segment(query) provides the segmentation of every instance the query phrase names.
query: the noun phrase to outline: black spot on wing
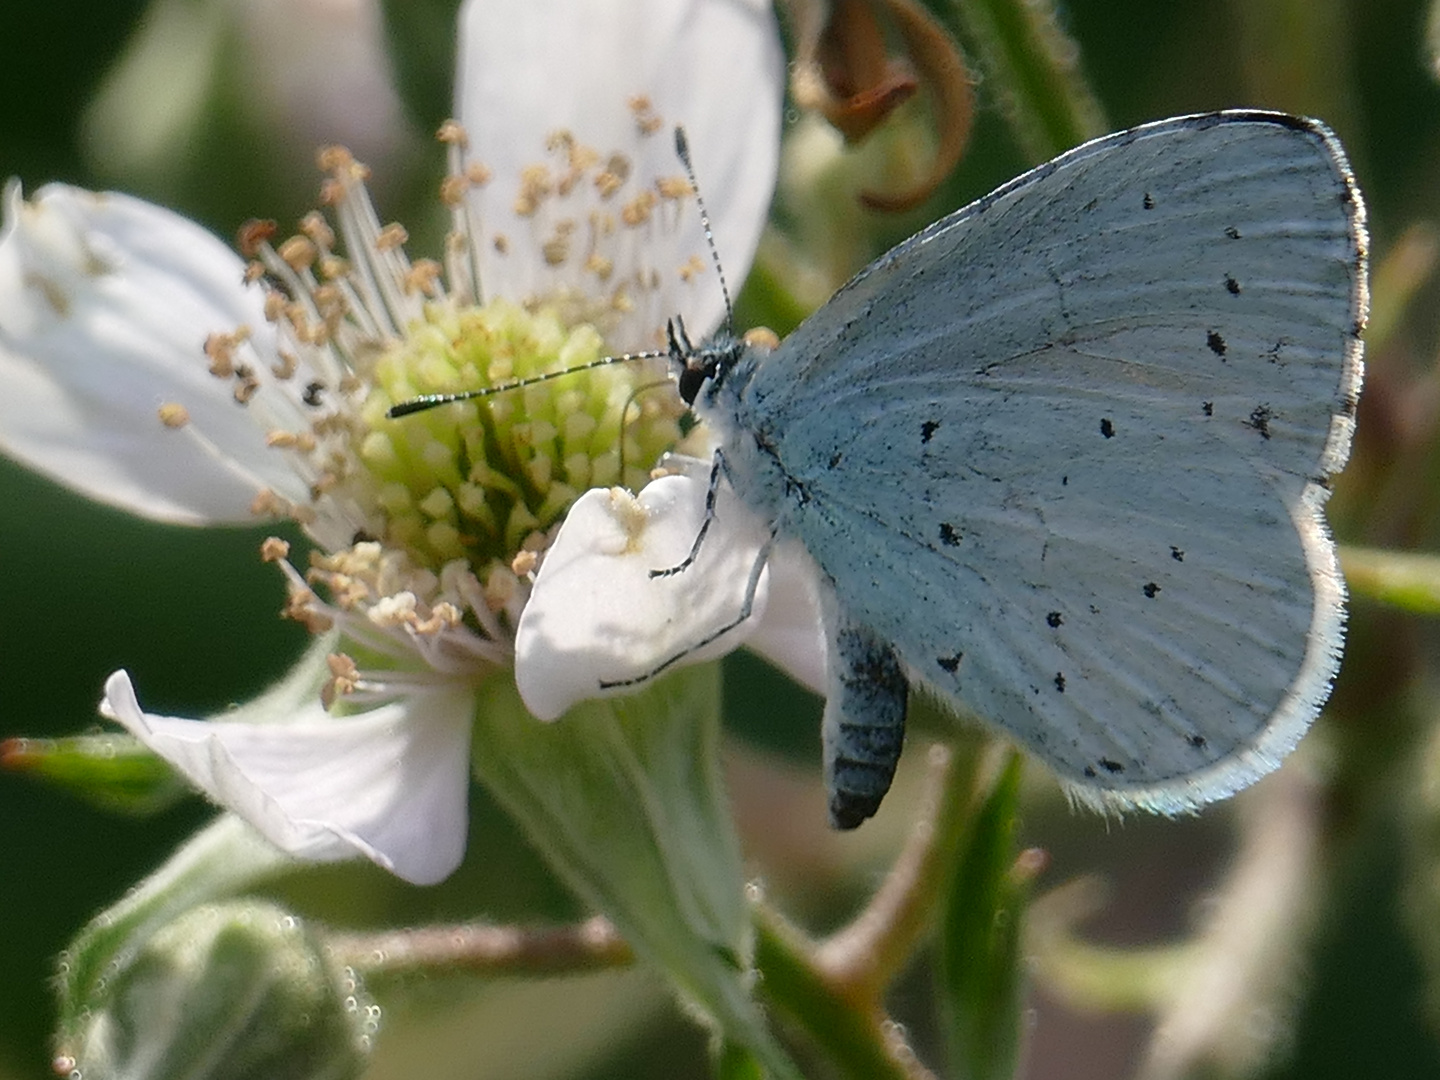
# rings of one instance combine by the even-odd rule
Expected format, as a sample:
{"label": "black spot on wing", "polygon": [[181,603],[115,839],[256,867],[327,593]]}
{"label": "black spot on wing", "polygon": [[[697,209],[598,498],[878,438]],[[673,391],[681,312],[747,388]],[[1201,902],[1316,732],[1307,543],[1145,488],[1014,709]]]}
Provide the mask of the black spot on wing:
{"label": "black spot on wing", "polygon": [[1202,749],[1207,745],[1207,741],[1204,736],[1197,734],[1192,734],[1187,737],[1187,742],[1193,747],[1197,749]]}
{"label": "black spot on wing", "polygon": [[1152,196],[1148,191],[1143,195],[1142,206],[1145,210],[1150,210],[1154,208],[1155,202]]}
{"label": "black spot on wing", "polygon": [[937,663],[941,669],[948,673],[953,674],[957,672],[964,655],[963,652],[957,652],[953,656],[945,657],[937,657]]}
{"label": "black spot on wing", "polygon": [[952,547],[958,547],[961,542],[961,537],[957,530],[950,523],[941,523],[939,532],[942,543],[947,546]]}
{"label": "black spot on wing", "polygon": [[1096,778],[1098,775],[1093,767],[1086,765],[1083,772],[1086,777],[1092,779]]}
{"label": "black spot on wing", "polygon": [[1176,546],[1172,545],[1170,551],[1172,559],[1178,562],[1184,562],[1184,551]]}
{"label": "black spot on wing", "polygon": [[1098,764],[1107,771],[1113,774],[1119,774],[1125,771],[1124,765],[1120,763],[1107,758],[1100,758]]}
{"label": "black spot on wing", "polygon": [[1147,598],[1154,599],[1161,590],[1160,586],[1152,581],[1143,586],[1142,591]]}
{"label": "black spot on wing", "polygon": [[1212,330],[1207,333],[1206,343],[1210,350],[1216,355],[1223,358],[1226,355],[1227,347],[1225,340],[1217,331]]}
{"label": "black spot on wing", "polygon": [[940,422],[935,420],[927,420],[922,424],[921,431],[921,438],[922,444],[928,444],[940,426]]}
{"label": "black spot on wing", "polygon": [[843,457],[843,452],[836,450],[838,451],[833,452],[828,461],[828,468],[833,469],[838,466]]}
{"label": "black spot on wing", "polygon": [[1271,438],[1271,433],[1268,425],[1275,415],[1272,409],[1267,405],[1261,404],[1254,409],[1247,420],[1248,424],[1260,433],[1262,437],[1267,440]]}
{"label": "black spot on wing", "polygon": [[1242,291],[1239,282],[1228,274],[1225,277],[1225,286],[1227,291],[1232,295],[1238,296]]}
{"label": "black spot on wing", "polygon": [[307,384],[302,395],[302,400],[305,405],[314,408],[320,407],[322,403],[321,396],[325,388],[324,383],[317,381],[313,381]]}
{"label": "black spot on wing", "polygon": [[1047,614],[1046,619],[1047,625],[1052,628],[1057,628],[1062,625],[1063,621],[1062,613],[1058,611],[1052,611]]}
{"label": "black spot on wing", "polygon": [[1114,437],[1115,431],[1112,421],[1108,418],[1102,418],[1100,424],[1100,431],[1103,437],[1107,439]]}
{"label": "black spot on wing", "polygon": [[1066,681],[1063,673],[1057,672],[1055,675],[1053,682],[1057,692],[1063,693],[1065,691]]}
{"label": "black spot on wing", "polygon": [[1213,416],[1214,403],[1211,401],[1204,401],[1202,404],[1202,411],[1204,416],[1208,418]]}
{"label": "black spot on wing", "polygon": [[1227,237],[1233,240],[1238,240],[1241,236],[1239,230],[1233,226],[1227,226],[1224,232]]}

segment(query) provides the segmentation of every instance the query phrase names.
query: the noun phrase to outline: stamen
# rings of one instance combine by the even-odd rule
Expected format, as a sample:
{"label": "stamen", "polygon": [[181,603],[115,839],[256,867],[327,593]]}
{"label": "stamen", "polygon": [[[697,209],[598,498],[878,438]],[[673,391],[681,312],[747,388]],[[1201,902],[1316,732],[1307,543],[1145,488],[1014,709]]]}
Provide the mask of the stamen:
{"label": "stamen", "polygon": [[168,428],[175,429],[181,428],[189,424],[190,420],[188,412],[183,406],[176,403],[163,403],[158,410],[158,415],[162,424]]}
{"label": "stamen", "polygon": [[655,112],[653,105],[648,96],[637,95],[629,99],[628,104],[636,121],[637,129],[642,135],[652,135],[663,127],[663,122],[659,114]]}
{"label": "stamen", "polygon": [[[645,470],[679,438],[674,396],[630,408],[637,385],[661,374],[632,365],[598,365],[605,350],[593,320],[608,328],[653,297],[662,276],[637,258],[652,229],[673,227],[667,210],[690,194],[684,179],[645,177],[641,188],[631,156],[595,149],[566,130],[553,134],[543,159],[520,175],[515,211],[531,221],[510,236],[483,230],[477,188],[493,179],[487,167],[468,156],[468,138],[461,125],[447,121],[436,134],[446,146],[448,170],[439,191],[452,223],[441,262],[406,257],[404,227],[381,223],[365,188],[367,169],[341,146],[321,151],[323,212],[306,214],[294,235],[280,239],[273,222],[251,221],[240,232],[246,279],[262,291],[266,323],[214,334],[205,342],[205,364],[250,411],[268,447],[285,454],[296,480],[277,491],[221,454],[178,402],[157,407],[160,423],[181,432],[255,491],[252,513],[297,521],[320,549],[303,576],[291,565],[289,544],[272,536],[261,547],[262,558],[282,568],[287,584],[285,614],[315,633],[336,630],[348,644],[334,656],[324,700],[383,696],[413,676],[416,653],[434,670],[472,678],[511,659],[514,628],[550,538],[579,492],[593,485],[644,482]],[[530,296],[480,306],[482,256],[507,253],[515,242],[535,245],[525,264],[553,267]],[[385,415],[393,404],[423,395],[443,395],[544,375],[557,378],[395,422]],[[659,130],[659,118],[649,101],[630,103],[639,131]],[[361,670],[388,659],[410,671]]]}

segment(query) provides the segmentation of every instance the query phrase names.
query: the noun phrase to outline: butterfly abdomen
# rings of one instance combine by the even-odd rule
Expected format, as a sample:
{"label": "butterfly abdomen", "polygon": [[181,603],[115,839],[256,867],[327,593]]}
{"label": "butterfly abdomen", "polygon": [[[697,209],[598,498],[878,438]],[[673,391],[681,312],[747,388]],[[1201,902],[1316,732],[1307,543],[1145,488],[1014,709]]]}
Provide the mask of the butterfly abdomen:
{"label": "butterfly abdomen", "polygon": [[830,682],[822,729],[823,750],[831,826],[840,829],[853,829],[874,814],[889,789],[903,745],[908,683],[894,649],[867,628],[841,618],[830,639]]}

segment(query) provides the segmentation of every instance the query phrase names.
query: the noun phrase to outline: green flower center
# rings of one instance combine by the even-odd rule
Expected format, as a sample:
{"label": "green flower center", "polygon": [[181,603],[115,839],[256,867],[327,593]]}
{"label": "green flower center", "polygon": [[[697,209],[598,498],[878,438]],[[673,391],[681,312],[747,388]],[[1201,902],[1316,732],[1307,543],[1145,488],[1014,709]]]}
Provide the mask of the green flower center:
{"label": "green flower center", "polygon": [[364,426],[356,452],[369,477],[370,496],[387,518],[386,545],[403,547],[417,564],[435,569],[455,559],[465,559],[482,579],[496,561],[508,566],[535,533],[542,534],[560,520],[579,494],[591,487],[621,485],[638,490],[659,458],[679,440],[682,407],[674,394],[654,385],[659,377],[654,365],[617,363],[432,409],[397,420],[385,416],[391,405],[423,395],[500,387],[546,373],[570,370],[603,357],[601,335],[590,325],[567,326],[553,309],[530,310],[503,300],[472,307],[439,301],[426,305],[423,318],[374,364],[373,389],[360,410]]}

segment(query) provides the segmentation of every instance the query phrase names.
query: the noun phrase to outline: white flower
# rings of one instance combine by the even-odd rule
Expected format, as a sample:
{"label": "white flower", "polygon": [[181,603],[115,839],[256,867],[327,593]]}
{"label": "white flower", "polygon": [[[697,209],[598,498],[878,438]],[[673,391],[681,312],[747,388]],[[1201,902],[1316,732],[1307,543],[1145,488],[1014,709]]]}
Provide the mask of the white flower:
{"label": "white flower", "polygon": [[[685,125],[725,268],[737,280],[750,264],[775,178],[784,64],[768,4],[758,0],[468,0],[462,11],[457,125],[445,128],[452,172],[441,191],[454,225],[441,261],[407,259],[402,228],[382,225],[364,189],[365,169],[336,147],[324,153],[326,211],[283,242],[256,224],[241,238],[247,262],[185,218],[127,196],[49,185],[27,201],[9,185],[0,256],[0,452],[91,498],[158,521],[205,526],[284,516],[299,522],[320,553],[305,574],[277,540],[265,549],[291,581],[290,613],[323,638],[280,688],[237,712],[204,722],[144,713],[124,672],[109,679],[103,709],[210,795],[284,849],[309,860],[367,856],[414,883],[442,880],[464,853],[469,738],[477,685],[514,665],[542,679],[554,653],[516,657],[515,627],[528,599],[550,618],[584,590],[546,555],[531,599],[533,571],[571,502],[586,488],[637,483],[675,433],[674,394],[635,392],[664,366],[618,365],[392,422],[387,406],[416,394],[457,391],[658,344],[665,318],[681,313],[694,331],[713,329],[724,312],[695,209],[673,153],[672,127]],[[684,582],[693,591],[720,573],[731,598],[757,544],[724,515],[713,558]],[[704,484],[685,479],[690,500]]]}
{"label": "white flower", "polygon": [[[765,523],[742,506],[726,486],[717,487],[714,515],[693,561],[680,572],[657,578],[653,572],[678,567],[690,552],[705,519],[709,482],[701,463],[686,463],[684,472],[655,479],[634,497],[622,489],[592,490],[576,501],[544,560],[517,629],[516,683],[527,708],[540,719],[555,719],[581,701],[608,693],[621,695],[665,668],[710,660],[746,643],[767,655],[812,689],[823,693],[825,651],[812,565],[803,548],[788,545],[758,564],[767,535]],[[749,619],[717,636],[740,617],[753,570],[759,570]]]}

